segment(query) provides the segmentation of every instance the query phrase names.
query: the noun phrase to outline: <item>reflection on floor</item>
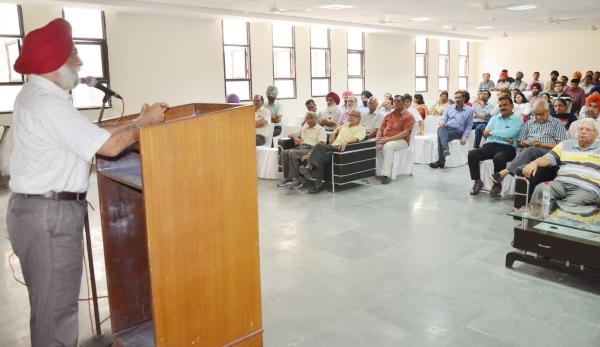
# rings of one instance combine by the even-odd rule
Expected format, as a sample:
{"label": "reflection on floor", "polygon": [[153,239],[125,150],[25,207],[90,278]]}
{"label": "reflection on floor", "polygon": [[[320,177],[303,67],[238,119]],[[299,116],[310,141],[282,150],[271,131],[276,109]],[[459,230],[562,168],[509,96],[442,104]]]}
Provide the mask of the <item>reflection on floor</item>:
{"label": "reflection on floor", "polygon": [[[509,249],[514,222],[504,214],[511,208],[511,200],[494,200],[484,193],[474,197],[469,196],[468,168],[434,170],[419,164],[413,177],[400,177],[385,187],[373,179],[370,185],[356,187],[333,194],[326,192],[314,196],[301,192],[276,187],[276,181],[258,181],[259,199],[263,312],[266,346],[552,346],[586,347],[600,346],[600,290],[597,283],[518,263],[515,270],[504,268],[504,256]],[[13,280],[9,264],[10,242],[2,237],[0,244],[3,263],[0,267],[0,346],[28,346],[28,302],[25,288]],[[94,252],[100,295],[106,294],[95,178],[90,193],[96,211],[91,211]],[[90,337],[91,331],[87,302],[80,303],[80,337]],[[0,192],[0,214],[4,220],[9,193]],[[101,299],[101,319],[108,316],[107,299]],[[20,278],[18,259],[11,257],[10,261]],[[81,297],[88,297],[86,284],[82,282]],[[0,226],[3,236],[7,228],[4,221]],[[109,319],[102,328],[110,330]]]}

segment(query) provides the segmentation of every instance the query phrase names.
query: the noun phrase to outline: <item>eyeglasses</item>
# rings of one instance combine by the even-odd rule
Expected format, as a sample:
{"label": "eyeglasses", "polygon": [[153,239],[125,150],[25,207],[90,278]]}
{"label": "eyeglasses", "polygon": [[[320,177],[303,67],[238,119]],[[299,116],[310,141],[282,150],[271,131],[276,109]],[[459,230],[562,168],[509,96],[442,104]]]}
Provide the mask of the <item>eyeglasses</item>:
{"label": "eyeglasses", "polygon": [[544,116],[545,114],[545,112],[537,113],[539,112],[534,112],[534,114],[533,112],[534,116]]}
{"label": "eyeglasses", "polygon": [[397,103],[403,103],[403,100],[401,99],[396,99],[392,102]]}

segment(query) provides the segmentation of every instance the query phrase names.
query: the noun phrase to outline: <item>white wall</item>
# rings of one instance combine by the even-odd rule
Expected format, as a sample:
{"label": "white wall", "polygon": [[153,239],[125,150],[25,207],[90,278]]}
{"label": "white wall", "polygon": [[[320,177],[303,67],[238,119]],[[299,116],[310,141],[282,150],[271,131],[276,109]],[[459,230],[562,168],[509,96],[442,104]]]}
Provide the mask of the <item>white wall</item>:
{"label": "white wall", "polygon": [[[508,69],[510,76],[514,76],[517,71],[523,71],[527,82],[531,81],[533,71],[539,71],[541,75],[540,79],[544,82],[548,80],[550,72],[556,69],[563,75],[570,77],[573,72],[578,70],[585,74],[586,70],[600,71],[600,63],[597,59],[600,55],[600,32],[592,32],[588,31],[568,34],[556,34],[551,36],[537,37],[512,37],[484,42],[475,43],[472,57],[476,64],[475,69],[470,77],[480,83],[483,72],[490,72],[493,80],[497,80],[500,72],[504,68]],[[477,89],[477,84],[472,86]]]}

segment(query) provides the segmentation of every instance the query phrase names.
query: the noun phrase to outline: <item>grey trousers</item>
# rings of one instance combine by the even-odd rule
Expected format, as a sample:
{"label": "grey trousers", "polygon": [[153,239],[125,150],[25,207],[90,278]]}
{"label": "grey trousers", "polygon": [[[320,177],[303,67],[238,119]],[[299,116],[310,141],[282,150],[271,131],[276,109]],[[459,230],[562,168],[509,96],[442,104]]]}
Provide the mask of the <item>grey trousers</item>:
{"label": "grey trousers", "polygon": [[[597,194],[592,191],[586,190],[571,184],[554,180],[549,182],[551,200],[561,200],[564,202],[574,206],[596,204],[599,198]],[[543,190],[544,182],[536,186],[532,196],[532,203],[541,204],[543,199]]]}
{"label": "grey trousers", "polygon": [[30,330],[32,347],[56,347],[61,346],[76,347],[78,342],[78,301],[82,272],[82,252],[83,224],[86,211],[85,201],[64,201],[35,197],[26,197],[20,194],[14,194],[10,197],[7,213],[7,225],[12,247],[19,259],[29,295],[30,309]]}
{"label": "grey trousers", "polygon": [[546,148],[535,147],[531,146],[519,152],[507,168],[511,175],[515,176],[517,170],[520,166],[528,164],[534,160],[541,157],[550,151],[550,150]]}
{"label": "grey trousers", "polygon": [[291,149],[283,150],[281,154],[282,156],[283,178],[300,178],[299,171],[298,171],[300,164],[300,160],[303,155],[310,153],[312,147],[307,145],[301,145],[300,147]]}

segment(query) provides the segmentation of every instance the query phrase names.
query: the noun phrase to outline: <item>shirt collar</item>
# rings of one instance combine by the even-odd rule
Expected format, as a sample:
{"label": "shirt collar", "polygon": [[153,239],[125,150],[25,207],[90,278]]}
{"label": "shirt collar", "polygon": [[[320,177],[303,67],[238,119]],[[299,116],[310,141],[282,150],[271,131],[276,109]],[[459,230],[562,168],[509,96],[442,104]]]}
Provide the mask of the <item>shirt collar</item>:
{"label": "shirt collar", "polygon": [[63,89],[48,79],[38,75],[32,74],[29,76],[28,83],[35,85],[46,90],[52,94],[57,96],[67,101],[71,102],[71,96],[68,91]]}
{"label": "shirt collar", "polygon": [[596,150],[597,148],[600,144],[600,142],[596,140],[588,147],[584,149],[579,146],[579,142],[577,138],[576,141],[575,148],[580,149],[578,150],[585,151]]}

